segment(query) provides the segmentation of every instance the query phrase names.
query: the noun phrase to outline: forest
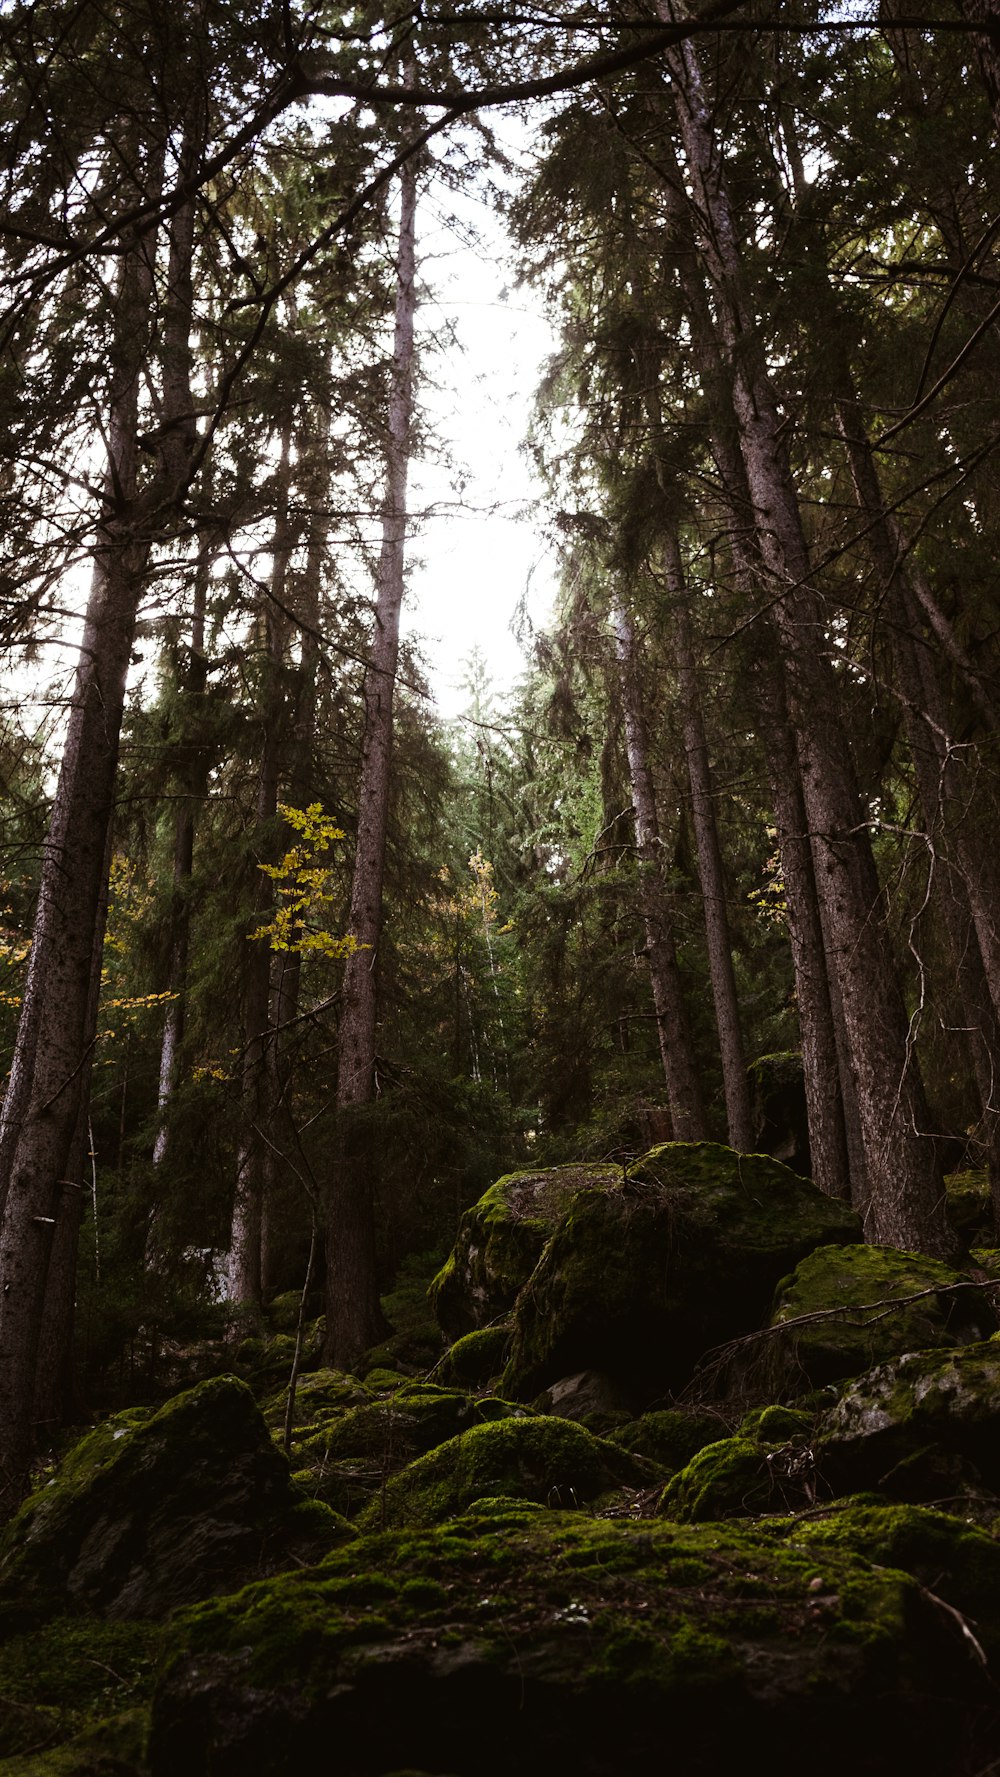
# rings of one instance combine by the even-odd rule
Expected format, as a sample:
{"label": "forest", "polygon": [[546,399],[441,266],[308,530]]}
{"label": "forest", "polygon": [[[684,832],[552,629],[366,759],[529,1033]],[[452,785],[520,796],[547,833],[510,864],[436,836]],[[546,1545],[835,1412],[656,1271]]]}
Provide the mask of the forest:
{"label": "forest", "polygon": [[[0,5],[0,627],[0,874],[0,1773],[292,1772],[329,1735],[344,1775],[646,1772],[674,1721],[695,1773],[723,1771],[755,1739],[776,1771],[887,1768],[988,1777],[998,1763],[1000,1444],[1000,500],[1000,13],[994,0],[943,0],[926,16],[891,0],[637,0],[632,4],[327,6],[326,0],[5,0]],[[428,217],[471,195],[509,244],[511,284],[544,308],[554,334],[525,444],[558,583],[551,625],[530,631],[513,690],[469,646],[460,719],[442,718],[405,603],[424,536],[413,466],[440,463],[462,522],[463,469],[434,431],[432,390],[477,375],[419,315],[436,300]]]}

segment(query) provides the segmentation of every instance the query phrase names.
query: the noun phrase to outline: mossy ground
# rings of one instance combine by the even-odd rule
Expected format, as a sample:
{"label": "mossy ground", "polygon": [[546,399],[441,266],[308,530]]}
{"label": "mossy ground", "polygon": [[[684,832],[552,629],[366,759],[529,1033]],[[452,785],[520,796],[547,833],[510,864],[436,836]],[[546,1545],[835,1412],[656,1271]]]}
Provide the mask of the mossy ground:
{"label": "mossy ground", "polygon": [[[173,1770],[191,1744],[192,1722],[224,1724],[228,1755],[211,1767],[228,1776],[255,1745],[258,1771],[288,1771],[317,1733],[334,1737],[364,1731],[358,1771],[376,1773],[402,1766],[496,1777],[516,1766],[533,1774],[652,1769],[667,1740],[684,1745],[687,1770],[721,1772],[751,1737],[765,1736],[771,1768],[789,1774],[808,1745],[810,1770],[832,1774],[857,1740],[852,1769],[874,1774],[892,1749],[927,1773],[956,1721],[941,1699],[977,1690],[978,1679],[952,1650],[946,1627],[907,1576],[882,1572],[837,1546],[817,1550],[720,1526],[628,1525],[496,1501],[437,1529],[373,1534],[310,1574],[291,1575],[186,1613],[174,1624],[153,1712],[153,1777]],[[937,1707],[928,1728],[921,1691],[933,1674]]]}
{"label": "mossy ground", "polygon": [[111,1715],[143,1709],[151,1695],[155,1662],[165,1633],[160,1625],[111,1623],[84,1619],[57,1619],[43,1628],[0,1642],[0,1772],[6,1777],[8,1760],[14,1771]]}

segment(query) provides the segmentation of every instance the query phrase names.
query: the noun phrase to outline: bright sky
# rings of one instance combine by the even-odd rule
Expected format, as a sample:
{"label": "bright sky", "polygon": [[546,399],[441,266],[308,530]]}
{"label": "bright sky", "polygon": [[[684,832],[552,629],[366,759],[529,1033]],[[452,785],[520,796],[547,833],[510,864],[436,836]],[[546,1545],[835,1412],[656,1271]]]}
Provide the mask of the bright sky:
{"label": "bright sky", "polygon": [[[555,348],[555,337],[535,292],[515,289],[510,244],[500,222],[482,200],[440,189],[427,195],[417,221],[422,294],[417,337],[439,342],[436,352],[425,351],[424,370],[434,384],[420,398],[431,427],[452,459],[453,471],[428,460],[411,465],[410,509],[432,509],[415,544],[403,633],[422,636],[438,706],[444,716],[456,715],[468,699],[459,688],[463,663],[474,646],[481,648],[497,690],[511,686],[527,664],[510,627],[526,591],[530,621],[543,628],[550,618],[555,568],[530,505],[542,492],[521,449],[529,425],[534,394],[544,362]],[[455,470],[466,477],[460,503],[456,498]]]}

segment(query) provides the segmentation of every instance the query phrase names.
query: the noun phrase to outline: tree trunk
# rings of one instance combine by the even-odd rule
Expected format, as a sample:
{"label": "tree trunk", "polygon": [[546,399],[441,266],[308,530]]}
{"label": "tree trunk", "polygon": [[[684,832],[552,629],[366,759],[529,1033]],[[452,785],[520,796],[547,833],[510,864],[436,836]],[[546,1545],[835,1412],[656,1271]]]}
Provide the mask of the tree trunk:
{"label": "tree trunk", "polygon": [[[245,1043],[241,1092],[242,1125],[238,1152],[228,1268],[228,1299],[237,1304],[260,1305],[262,1290],[261,1244],[264,1194],[271,1167],[271,1147],[268,1139],[274,1071],[272,1058],[271,995],[272,952],[268,942],[250,935],[265,919],[275,897],[272,879],[257,870],[251,896],[252,913],[244,955],[243,1022]],[[283,428],[276,477],[276,511],[270,586],[260,618],[263,635],[262,688],[260,706],[261,746],[255,820],[258,847],[271,857],[277,820],[282,741],[283,671],[287,622],[283,610],[292,542],[289,514],[292,426],[289,418]]]}
{"label": "tree trunk", "polygon": [[823,614],[810,585],[810,565],[784,447],[780,416],[746,296],[738,240],[710,122],[696,49],[688,42],[667,54],[673,77],[675,103],[701,225],[703,257],[710,276],[719,330],[732,366],[734,404],[762,562],[772,579],[775,623],[787,665],[790,705],[829,956],[836,972],[857,1089],[869,1198],[865,1230],[873,1241],[947,1256],[956,1246],[945,1217],[942,1182],[911,1031],[885,932],[881,894],[839,711]]}
{"label": "tree trunk", "polygon": [[382,921],[382,898],[391,768],[394,687],[397,668],[400,612],[404,589],[406,509],[414,356],[416,166],[411,158],[401,168],[394,348],[389,401],[386,480],[374,639],[364,686],[364,729],[358,800],[358,830],[348,929],[358,945],[345,967],[337,1074],[338,1149],[325,1200],[327,1274],[325,1359],[336,1367],[347,1368],[385,1332],[376,1278],[374,1210],[374,1140],[368,1108],[375,1090],[377,954]]}
{"label": "tree trunk", "polygon": [[[780,853],[793,962],[813,1180],[827,1195],[864,1202],[864,1161],[856,1099],[839,1001],[834,1005],[796,746],[789,724],[783,667],[770,621],[762,618],[749,639],[750,682],[758,727],[763,743]],[[745,610],[767,601],[769,590],[752,547],[753,510],[732,402],[732,378],[723,361],[695,253],[688,212],[682,197],[679,169],[674,160],[667,197],[674,228],[678,271],[691,330],[692,346],[708,407],[711,444],[725,492],[733,573]],[[669,142],[660,150],[672,159]]]}
{"label": "tree trunk", "polygon": [[117,369],[108,428],[109,461],[82,644],[57,791],[45,847],[31,956],[0,1135],[0,1468],[3,1510],[14,1507],[23,1486],[32,1450],[36,1364],[56,1211],[80,1117],[84,1078],[95,1039],[96,997],[92,991],[96,933],[106,886],[106,851],[112,813],[127,673],[149,548],[148,528],[137,522],[137,426],[139,382],[146,349],[155,242],[147,235],[123,257],[117,307],[115,349]]}
{"label": "tree trunk", "polygon": [[669,893],[662,879],[662,852],[638,676],[633,622],[620,598],[614,598],[612,618],[621,689],[637,852],[642,875],[641,905],[656,1023],[674,1139],[686,1141],[703,1140],[707,1133],[699,1084],[694,1065],[682,984],[678,967]]}
{"label": "tree trunk", "polygon": [[717,828],[709,758],[697,682],[687,591],[676,529],[668,525],[663,540],[663,569],[672,604],[672,628],[681,704],[681,715],[706,932],[710,975],[722,1065],[729,1145],[738,1151],[749,1152],[754,1147],[749,1088],[731,946],[723,866]]}

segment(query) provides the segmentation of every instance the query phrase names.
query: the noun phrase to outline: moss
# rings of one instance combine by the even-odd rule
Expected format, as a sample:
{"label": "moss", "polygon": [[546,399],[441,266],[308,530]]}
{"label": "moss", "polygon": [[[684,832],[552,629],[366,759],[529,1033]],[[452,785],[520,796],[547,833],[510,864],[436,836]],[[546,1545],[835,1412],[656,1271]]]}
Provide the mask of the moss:
{"label": "moss", "polygon": [[381,1395],[392,1392],[407,1385],[413,1379],[408,1373],[378,1363],[367,1371],[364,1379],[366,1388],[371,1392]]}
{"label": "moss", "polygon": [[945,1176],[946,1206],[949,1223],[966,1245],[991,1242],[995,1234],[994,1212],[988,1174],[985,1170],[965,1170],[954,1172]]}
{"label": "moss", "polygon": [[[296,1388],[293,1426],[297,1429],[310,1425],[313,1429],[352,1408],[373,1400],[372,1390],[354,1376],[329,1369],[321,1369],[299,1377]],[[261,1409],[267,1424],[274,1431],[283,1431],[287,1405],[287,1387],[283,1387],[262,1403]]]}
{"label": "moss", "polygon": [[[984,1291],[959,1287],[970,1282],[967,1276],[933,1259],[892,1249],[850,1245],[821,1247],[802,1260],[793,1273],[778,1286],[769,1323],[771,1333],[737,1354],[730,1368],[729,1386],[743,1394],[783,1402],[843,1378],[860,1374],[877,1363],[908,1351],[970,1343],[993,1331],[996,1316]],[[887,1313],[883,1304],[912,1296],[922,1296]],[[823,1318],[794,1325],[812,1314]]]}
{"label": "moss", "polygon": [[510,1346],[511,1330],[509,1322],[501,1325],[482,1328],[465,1335],[454,1343],[438,1365],[436,1373],[440,1383],[471,1387],[482,1385],[498,1377],[503,1369]]}
{"label": "moss", "polygon": [[556,1378],[592,1368],[603,1370],[640,1406],[686,1384],[706,1348],[761,1326],[776,1282],[816,1245],[861,1237],[856,1215],[766,1156],[741,1155],[713,1143],[673,1143],[656,1148],[632,1167],[620,1188],[577,1195],[546,1247],[515,1309],[513,1350],[501,1384],[508,1398],[529,1400]]}
{"label": "moss", "polygon": [[138,1623],[123,1624],[74,1619],[61,1619],[0,1644],[0,1760],[24,1758],[63,1743],[107,1715],[143,1707],[151,1694],[154,1666],[163,1634],[158,1626]]}
{"label": "moss", "polygon": [[826,1517],[806,1519],[781,1529],[788,1537],[814,1550],[832,1547],[849,1550],[884,1568],[902,1569],[970,1619],[975,1633],[992,1664],[1000,1654],[1000,1541],[967,1520],[936,1509],[913,1504],[887,1503],[864,1497],[844,1501]]}
{"label": "moss", "polygon": [[148,1777],[146,1746],[148,1735],[148,1710],[135,1709],[93,1724],[64,1743],[9,1759],[0,1759],[0,1777]]}
{"label": "moss", "polygon": [[740,1424],[737,1435],[760,1444],[780,1445],[795,1442],[806,1442],[811,1435],[814,1421],[811,1413],[780,1406],[771,1405],[752,1410]]}
{"label": "moss", "polygon": [[646,1458],[671,1471],[683,1468],[699,1450],[708,1444],[717,1442],[726,1429],[718,1414],[674,1409],[661,1409],[649,1412],[608,1434],[611,1440],[632,1453]]}
{"label": "moss", "polygon": [[296,1482],[344,1514],[354,1515],[383,1489],[389,1478],[417,1458],[470,1427],[510,1416],[516,1410],[505,1402],[489,1397],[473,1398],[463,1392],[409,1381],[385,1400],[368,1403],[338,1415],[316,1432],[308,1431],[295,1442]]}
{"label": "moss", "polygon": [[517,1416],[473,1428],[416,1461],[389,1482],[380,1498],[360,1518],[361,1526],[440,1523],[465,1509],[480,1497],[502,1495],[531,1499],[556,1507],[572,1507],[593,1500],[606,1491],[632,1483],[641,1485],[651,1477],[640,1460],[597,1438],[573,1422],[550,1417]]}
{"label": "moss", "polygon": [[710,1444],[698,1452],[689,1464],[670,1480],[663,1494],[658,1509],[661,1514],[681,1522],[705,1522],[715,1519],[766,1513],[781,1509],[792,1510],[806,1502],[805,1483],[811,1479],[812,1465],[811,1454],[795,1443],[764,1450],[759,1443],[740,1436]]}
{"label": "moss", "polygon": [[261,1777],[305,1765],[316,1743],[365,1745],[365,1771],[426,1770],[499,1777],[515,1767],[533,1777],[552,1771],[655,1770],[667,1744],[682,1745],[693,1770],[727,1770],[751,1744],[766,1744],[772,1769],[791,1772],[808,1746],[811,1771],[832,1777],[849,1756],[853,1770],[875,1777],[897,1756],[913,1774],[948,1769],[958,1741],[948,1698],[979,1697],[979,1681],[941,1617],[903,1573],[881,1572],[839,1546],[811,1549],[727,1526],[613,1523],[510,1505],[506,1517],[475,1510],[437,1530],[403,1529],[362,1539],[310,1574],[289,1575],[183,1614],[174,1622],[153,1710],[150,1763],[155,1774],[199,1768],[210,1744],[214,1771],[251,1769]]}
{"label": "moss", "polygon": [[452,1339],[482,1327],[506,1314],[535,1265],[548,1238],[577,1194],[608,1190],[621,1180],[620,1170],[610,1166],[569,1165],[538,1171],[515,1172],[500,1178],[462,1218],[452,1254],[430,1285],[429,1298],[442,1328]]}

